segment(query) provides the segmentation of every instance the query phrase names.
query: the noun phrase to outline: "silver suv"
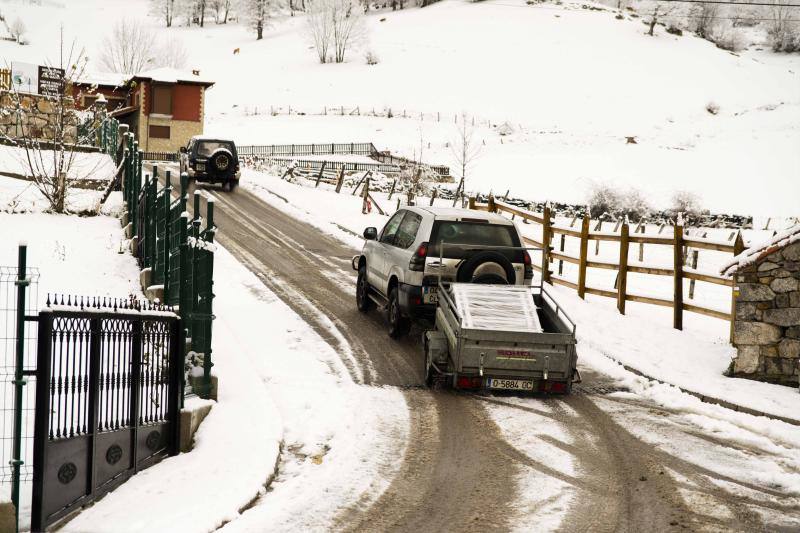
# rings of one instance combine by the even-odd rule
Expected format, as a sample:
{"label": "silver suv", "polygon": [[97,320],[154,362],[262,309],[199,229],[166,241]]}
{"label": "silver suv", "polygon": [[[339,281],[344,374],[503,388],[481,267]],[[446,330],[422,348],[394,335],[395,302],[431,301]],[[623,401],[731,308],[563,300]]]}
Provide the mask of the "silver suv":
{"label": "silver suv", "polygon": [[[412,319],[430,319],[434,318],[437,301],[437,282],[440,275],[443,281],[451,281],[496,284],[530,284],[533,274],[530,256],[525,250],[503,250],[504,247],[522,247],[522,238],[513,222],[496,214],[463,209],[427,207],[406,207],[397,211],[388,221],[380,233],[373,227],[366,228],[363,234],[365,241],[362,253],[353,258],[352,266],[358,273],[356,295],[358,309],[366,313],[376,304],[388,310],[389,336],[396,338],[409,332]],[[471,250],[470,246],[494,246],[495,250]]]}

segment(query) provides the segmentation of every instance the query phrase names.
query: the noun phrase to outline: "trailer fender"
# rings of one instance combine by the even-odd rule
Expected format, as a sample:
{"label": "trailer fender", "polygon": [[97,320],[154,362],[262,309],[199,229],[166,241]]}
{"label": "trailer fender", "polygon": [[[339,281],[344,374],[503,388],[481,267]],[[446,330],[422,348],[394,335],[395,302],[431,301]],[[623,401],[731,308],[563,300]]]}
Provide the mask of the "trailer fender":
{"label": "trailer fender", "polygon": [[425,344],[428,353],[426,355],[432,363],[439,365],[447,363],[448,349],[448,345],[445,335],[440,330],[430,330],[425,332]]}

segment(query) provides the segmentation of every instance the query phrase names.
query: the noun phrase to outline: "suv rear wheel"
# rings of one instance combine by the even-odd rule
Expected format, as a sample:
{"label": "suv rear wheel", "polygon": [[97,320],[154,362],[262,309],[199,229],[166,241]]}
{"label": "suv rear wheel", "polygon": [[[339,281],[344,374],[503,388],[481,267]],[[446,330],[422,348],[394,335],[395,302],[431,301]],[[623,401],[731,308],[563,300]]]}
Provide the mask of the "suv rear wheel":
{"label": "suv rear wheel", "polygon": [[359,269],[356,287],[356,301],[358,310],[364,313],[368,312],[373,307],[373,303],[369,296],[369,285],[367,280],[366,267],[362,265]]}
{"label": "suv rear wheel", "polygon": [[399,302],[399,292],[397,287],[393,287],[390,292],[389,297],[388,313],[389,329],[389,336],[393,338],[399,338],[407,334],[410,330],[411,325],[410,320],[402,315]]}

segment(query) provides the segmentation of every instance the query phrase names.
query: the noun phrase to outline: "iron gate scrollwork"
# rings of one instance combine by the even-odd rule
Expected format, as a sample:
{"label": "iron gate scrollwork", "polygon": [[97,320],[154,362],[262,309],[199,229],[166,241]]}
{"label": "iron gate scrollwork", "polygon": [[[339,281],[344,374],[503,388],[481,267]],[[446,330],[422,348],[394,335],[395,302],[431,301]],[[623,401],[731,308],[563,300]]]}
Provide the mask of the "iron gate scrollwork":
{"label": "iron gate scrollwork", "polygon": [[181,346],[182,328],[180,318],[171,312],[128,309],[115,310],[98,308],[76,310],[55,308],[40,312],[37,358],[36,405],[33,454],[34,463],[31,529],[38,532],[71,512],[112,490],[137,472],[179,451],[179,411],[183,366]]}

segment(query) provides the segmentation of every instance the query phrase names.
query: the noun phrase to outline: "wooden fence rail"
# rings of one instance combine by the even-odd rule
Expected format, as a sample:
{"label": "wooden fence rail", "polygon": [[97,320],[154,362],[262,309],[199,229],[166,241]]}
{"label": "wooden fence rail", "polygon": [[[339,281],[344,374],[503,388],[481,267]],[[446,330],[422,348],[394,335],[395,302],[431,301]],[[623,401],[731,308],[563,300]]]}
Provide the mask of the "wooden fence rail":
{"label": "wooden fence rail", "polygon": [[[737,254],[745,250],[741,232],[736,232],[734,239],[730,242],[686,235],[681,225],[674,226],[671,234],[645,235],[643,224],[631,233],[628,223],[619,223],[613,232],[592,229],[590,216],[583,216],[579,227],[571,227],[554,224],[550,210],[547,206],[542,213],[531,212],[490,197],[486,204],[478,204],[474,198],[469,199],[469,209],[508,214],[542,226],[542,242],[525,237],[525,244],[542,248],[542,263],[533,265],[536,270],[542,273],[542,280],[575,289],[581,298],[589,294],[617,299],[618,312],[625,314],[627,302],[636,302],[673,308],[673,326],[677,329],[683,328],[683,312],[688,311],[733,322],[734,313],[733,280],[716,274],[697,270],[695,260],[692,267],[685,266],[685,247]],[[731,311],[723,311],[683,300],[683,279],[700,282],[731,287]],[[673,277],[673,295],[671,299],[630,293],[627,287],[628,273]],[[631,244],[644,244],[670,246],[673,250],[673,263],[670,267],[649,265],[629,265],[628,260]],[[588,241],[607,241],[619,243],[619,259],[615,262],[588,259]],[[587,282],[587,268],[607,269],[618,272],[614,290],[589,286]],[[559,252],[552,246],[555,234],[579,239],[578,257],[565,253],[563,236]],[[573,281],[551,271],[550,265],[555,261],[578,265],[577,281]],[[598,228],[603,225],[599,223],[594,226]]]}

